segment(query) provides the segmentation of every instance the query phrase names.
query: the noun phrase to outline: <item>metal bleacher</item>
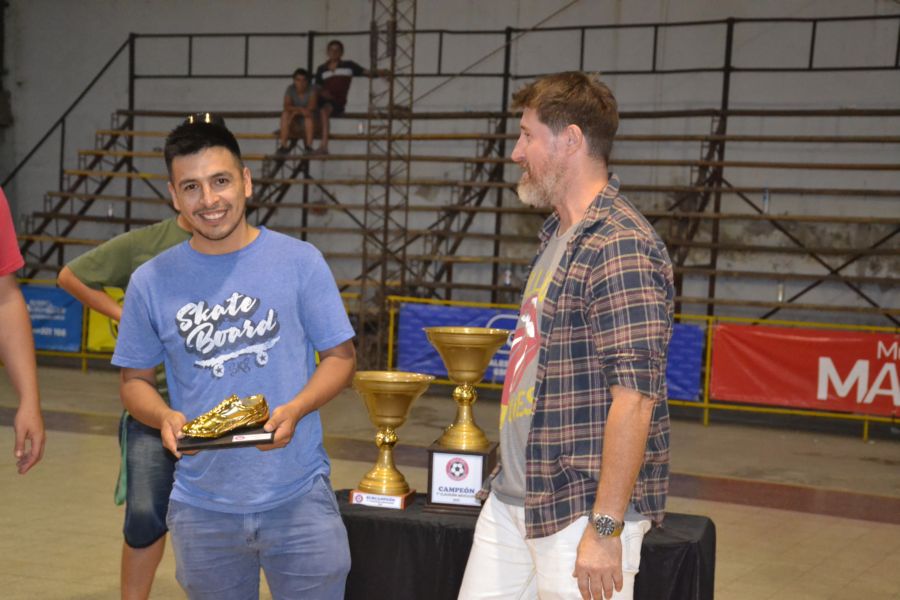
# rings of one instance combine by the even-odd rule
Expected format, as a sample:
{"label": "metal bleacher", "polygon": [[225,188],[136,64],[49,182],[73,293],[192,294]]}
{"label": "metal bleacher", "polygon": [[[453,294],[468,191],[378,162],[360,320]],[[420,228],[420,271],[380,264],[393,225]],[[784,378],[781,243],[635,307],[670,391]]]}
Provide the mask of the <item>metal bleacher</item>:
{"label": "metal bleacher", "polygon": [[[621,104],[621,124],[610,168],[622,177],[623,191],[661,232],[676,265],[678,312],[768,318],[776,315],[811,321],[828,320],[891,326],[900,326],[897,285],[900,262],[900,152],[900,108],[852,108],[824,104],[816,108],[736,108],[728,93],[730,81],[743,71],[728,63],[727,52],[720,95],[699,108],[636,111]],[[380,281],[394,294],[491,302],[515,301],[544,215],[517,202],[514,191],[519,172],[508,157],[517,136],[518,117],[508,111],[506,97],[491,111],[412,110],[408,153],[395,159],[408,161],[410,197],[390,234],[399,241],[404,267],[400,279]],[[30,278],[52,277],[70,258],[116,234],[170,216],[160,147],[167,131],[188,111],[131,108],[114,111],[111,127],[96,130],[93,145],[81,139],[77,167],[62,165],[59,189],[46,192],[43,210],[35,210],[20,238],[27,263],[23,275]],[[254,195],[248,206],[249,220],[312,242],[322,249],[344,291],[358,290],[365,272],[360,249],[372,232],[366,222],[365,185],[386,184],[367,175],[370,112],[352,112],[334,121],[330,155],[275,155],[277,111],[221,111],[237,135],[254,178]],[[856,65],[858,71],[885,71],[884,77],[900,78],[897,61],[891,67]],[[728,49],[739,20],[702,23],[726,28]],[[534,74],[511,74],[507,68],[503,79],[510,85]],[[652,68],[637,75],[664,76],[667,72],[655,63]],[[811,60],[805,71],[828,71]],[[672,24],[645,24],[656,33]],[[423,78],[445,76],[439,72],[422,74]],[[610,71],[604,75],[623,77],[630,74]]]}

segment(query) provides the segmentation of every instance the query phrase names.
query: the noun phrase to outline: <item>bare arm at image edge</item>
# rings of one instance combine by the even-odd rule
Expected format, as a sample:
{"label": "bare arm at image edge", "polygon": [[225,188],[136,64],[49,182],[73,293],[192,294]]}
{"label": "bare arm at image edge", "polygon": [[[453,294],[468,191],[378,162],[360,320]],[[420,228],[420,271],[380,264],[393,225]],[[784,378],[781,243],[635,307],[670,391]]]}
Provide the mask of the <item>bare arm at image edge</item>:
{"label": "bare arm at image edge", "polygon": [[29,314],[23,297],[13,274],[0,276],[0,321],[3,325],[3,334],[0,338],[0,357],[5,367],[18,398],[18,408],[14,422],[15,440],[14,453],[17,463],[18,473],[24,474],[40,461],[43,455],[45,440],[44,426],[40,409],[40,401],[38,388],[34,344]]}

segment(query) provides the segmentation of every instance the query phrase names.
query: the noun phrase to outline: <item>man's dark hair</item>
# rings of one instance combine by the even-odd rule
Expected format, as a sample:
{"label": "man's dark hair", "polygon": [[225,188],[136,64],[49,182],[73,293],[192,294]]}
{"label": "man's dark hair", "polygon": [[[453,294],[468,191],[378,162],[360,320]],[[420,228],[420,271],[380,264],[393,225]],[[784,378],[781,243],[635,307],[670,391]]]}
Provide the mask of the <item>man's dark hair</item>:
{"label": "man's dark hair", "polygon": [[333,44],[334,45],[338,46],[342,54],[344,51],[344,47],[343,43],[339,40],[335,39],[332,40],[330,40],[326,46],[326,48],[330,48]]}
{"label": "man's dark hair", "polygon": [[304,76],[308,81],[309,79],[309,72],[304,68],[297,68],[293,73],[292,77],[295,78],[298,76]]}
{"label": "man's dark hair", "polygon": [[170,179],[173,159],[177,157],[195,154],[205,149],[215,147],[223,147],[229,150],[235,157],[240,165],[243,166],[240,149],[237,141],[233,134],[225,127],[223,119],[207,115],[206,119],[198,119],[196,114],[189,117],[180,125],[170,132],[165,141],[164,154],[166,164]]}
{"label": "man's dark hair", "polygon": [[616,100],[610,89],[595,76],[577,71],[570,71],[547,76],[528,84],[513,95],[513,109],[535,109],[540,122],[548,126],[556,136],[571,123],[579,127],[587,141],[589,155],[608,163],[619,120]]}

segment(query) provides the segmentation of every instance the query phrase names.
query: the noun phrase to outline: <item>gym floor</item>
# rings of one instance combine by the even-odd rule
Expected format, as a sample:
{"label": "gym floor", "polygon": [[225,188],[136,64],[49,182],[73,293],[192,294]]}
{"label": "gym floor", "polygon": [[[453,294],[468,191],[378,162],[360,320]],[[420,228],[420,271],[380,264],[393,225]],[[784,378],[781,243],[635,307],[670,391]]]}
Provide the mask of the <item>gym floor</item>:
{"label": "gym floor", "polygon": [[[865,442],[858,436],[718,423],[705,427],[695,418],[672,420],[672,477],[668,511],[710,516],[717,527],[716,600],[865,598],[900,600],[900,442],[896,437]],[[118,470],[117,426],[120,412],[117,371],[40,366],[39,372],[48,439],[44,460],[23,477],[14,470],[12,418],[14,414],[13,394],[6,378],[0,376],[0,446],[7,457],[0,487],[0,557],[2,598],[84,599],[118,598],[123,507],[113,505],[113,488]],[[335,489],[353,488],[375,461],[374,429],[358,396],[348,389],[322,410],[328,452],[333,460],[332,482]],[[398,430],[397,464],[412,486],[423,492],[428,485],[424,450],[455,417],[449,387],[434,386],[412,406],[407,423]],[[174,576],[174,560],[168,547],[153,588],[152,598],[184,598]],[[476,420],[493,440],[497,440],[498,403],[487,394],[475,406]],[[264,587],[261,598],[270,598]]]}

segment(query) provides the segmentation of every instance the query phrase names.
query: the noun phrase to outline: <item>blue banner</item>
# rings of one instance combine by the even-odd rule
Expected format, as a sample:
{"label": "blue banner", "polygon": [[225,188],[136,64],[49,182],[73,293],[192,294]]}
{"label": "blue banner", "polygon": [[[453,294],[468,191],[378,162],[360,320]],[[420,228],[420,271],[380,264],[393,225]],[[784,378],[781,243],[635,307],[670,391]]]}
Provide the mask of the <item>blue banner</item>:
{"label": "blue banner", "polygon": [[[406,303],[400,305],[398,324],[397,369],[407,371],[430,374],[446,379],[448,375],[442,360],[436,349],[428,341],[423,328],[432,326],[487,327],[514,330],[518,316],[518,312],[507,309],[498,309]],[[507,367],[510,348],[507,343],[493,356],[482,382],[502,383]]]}
{"label": "blue banner", "polygon": [[81,349],[82,331],[82,317],[83,311],[81,303],[62,289],[47,286],[23,285],[22,290],[31,319],[35,348],[39,350],[50,350],[70,352],[77,352]]}
{"label": "blue banner", "polygon": [[673,330],[673,334],[670,341],[666,375],[669,398],[685,400],[700,400],[701,372],[704,343],[704,329],[698,326],[676,323]]}
{"label": "blue banner", "polygon": [[[400,370],[430,374],[447,379],[447,371],[437,351],[428,340],[422,328],[433,326],[457,326],[488,327],[515,330],[518,313],[508,309],[498,309],[406,303],[400,305],[398,324],[398,335],[396,368]],[[704,341],[704,331],[701,327],[677,323],[674,327],[666,370],[669,398],[695,400],[700,399],[701,370]],[[506,344],[493,357],[484,377],[483,382],[502,383],[506,372],[510,348]]]}

